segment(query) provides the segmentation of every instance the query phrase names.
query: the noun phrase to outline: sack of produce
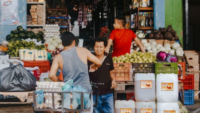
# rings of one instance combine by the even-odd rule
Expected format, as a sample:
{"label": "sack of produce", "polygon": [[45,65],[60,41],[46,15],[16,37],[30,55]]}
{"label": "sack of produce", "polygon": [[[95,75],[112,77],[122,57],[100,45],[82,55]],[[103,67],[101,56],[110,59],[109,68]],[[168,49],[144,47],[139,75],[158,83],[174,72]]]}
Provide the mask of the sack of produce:
{"label": "sack of produce", "polygon": [[20,65],[14,65],[12,66],[11,66],[7,68],[0,70],[0,91],[27,91],[34,90],[36,86],[36,83],[37,79],[33,76],[35,75],[33,75],[22,66]]}

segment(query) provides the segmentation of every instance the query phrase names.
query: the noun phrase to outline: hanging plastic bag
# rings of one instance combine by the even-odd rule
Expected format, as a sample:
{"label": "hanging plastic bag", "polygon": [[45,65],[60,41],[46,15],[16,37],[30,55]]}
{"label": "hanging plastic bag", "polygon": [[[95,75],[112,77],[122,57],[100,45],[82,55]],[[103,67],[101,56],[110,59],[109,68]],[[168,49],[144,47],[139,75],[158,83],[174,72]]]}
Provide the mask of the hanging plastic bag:
{"label": "hanging plastic bag", "polygon": [[23,67],[20,65],[14,65],[12,66],[11,66],[7,68],[0,70],[0,91],[28,91],[35,90],[36,85],[36,81],[37,79],[29,72]]}
{"label": "hanging plastic bag", "polygon": [[35,93],[37,96],[36,100],[37,104],[42,104],[44,101],[44,97],[43,90],[39,90],[41,91],[36,91]]}
{"label": "hanging plastic bag", "polygon": [[1,15],[2,25],[18,24],[19,23],[18,8],[18,2],[20,1],[16,0],[1,0],[1,7],[0,5],[1,9],[1,11],[2,17]]}
{"label": "hanging plastic bag", "polygon": [[[66,93],[65,95],[64,104],[64,108],[71,109],[77,109],[78,107],[78,103],[76,99],[76,98],[73,93]],[[71,101],[72,98],[72,103]]]}
{"label": "hanging plastic bag", "polygon": [[[72,92],[73,95],[68,94],[70,93],[64,94],[64,107],[66,108],[72,108],[72,106],[74,110],[75,109],[80,105],[81,105],[81,94],[79,93],[74,93],[77,92],[88,92],[81,86],[73,86],[73,80],[71,79],[67,81],[63,87],[63,89],[61,90],[65,91]],[[89,109],[91,106],[90,94],[86,93],[84,93],[84,107],[85,109]],[[73,98],[73,102],[71,103],[70,102],[70,98]],[[70,106],[71,104],[71,107]]]}

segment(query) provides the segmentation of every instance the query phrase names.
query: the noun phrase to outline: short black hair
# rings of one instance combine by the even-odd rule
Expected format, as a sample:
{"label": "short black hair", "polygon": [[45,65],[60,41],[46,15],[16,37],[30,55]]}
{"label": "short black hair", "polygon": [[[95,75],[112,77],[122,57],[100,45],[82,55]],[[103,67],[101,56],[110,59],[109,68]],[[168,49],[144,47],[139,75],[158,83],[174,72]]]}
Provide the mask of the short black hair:
{"label": "short black hair", "polygon": [[95,43],[98,42],[103,42],[105,47],[107,46],[107,38],[105,37],[97,37],[99,38],[95,39],[94,44],[95,47]]}
{"label": "short black hair", "polygon": [[123,16],[118,16],[114,18],[118,20],[121,21],[122,25],[125,26],[125,17]]}
{"label": "short black hair", "polygon": [[75,36],[70,32],[66,32],[62,34],[61,38],[63,46],[70,46],[75,39]]}

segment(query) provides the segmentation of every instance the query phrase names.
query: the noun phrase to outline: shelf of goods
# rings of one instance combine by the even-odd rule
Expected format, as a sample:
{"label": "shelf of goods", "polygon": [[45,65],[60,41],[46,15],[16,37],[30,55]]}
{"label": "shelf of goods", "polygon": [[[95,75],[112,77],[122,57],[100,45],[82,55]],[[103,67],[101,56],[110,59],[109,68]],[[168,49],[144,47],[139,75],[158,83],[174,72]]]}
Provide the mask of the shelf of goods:
{"label": "shelf of goods", "polygon": [[31,5],[30,14],[31,12],[31,22],[30,20],[28,21],[27,22],[27,27],[43,27],[45,25],[46,11],[46,3],[45,1],[43,2],[27,2],[27,5]]}
{"label": "shelf of goods", "polygon": [[[136,13],[139,14],[141,12],[153,12],[154,8],[152,7],[140,7],[130,10],[130,14]],[[149,27],[142,27],[141,26],[137,27],[131,29],[135,31],[136,30],[153,30],[154,29],[153,25],[152,27],[147,26]],[[139,26],[139,18],[137,22],[138,24]]]}

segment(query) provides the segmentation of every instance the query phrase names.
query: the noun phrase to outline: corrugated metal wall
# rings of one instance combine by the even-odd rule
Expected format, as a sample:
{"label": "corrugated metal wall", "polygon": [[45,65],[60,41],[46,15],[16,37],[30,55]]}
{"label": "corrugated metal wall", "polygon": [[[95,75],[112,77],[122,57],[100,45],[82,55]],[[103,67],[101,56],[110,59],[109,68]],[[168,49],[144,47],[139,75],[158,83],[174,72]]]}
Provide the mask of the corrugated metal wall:
{"label": "corrugated metal wall", "polygon": [[[20,21],[18,25],[2,25],[1,23],[1,19],[0,22],[0,44],[1,42],[1,41],[5,39],[8,34],[10,34],[11,30],[17,29],[15,28],[19,25],[22,25],[24,29],[27,29],[27,24],[26,26],[27,22],[27,15],[26,17],[27,13],[27,5],[26,0],[18,0],[19,7],[18,12]],[[1,10],[0,12],[0,19],[1,17]]]}

